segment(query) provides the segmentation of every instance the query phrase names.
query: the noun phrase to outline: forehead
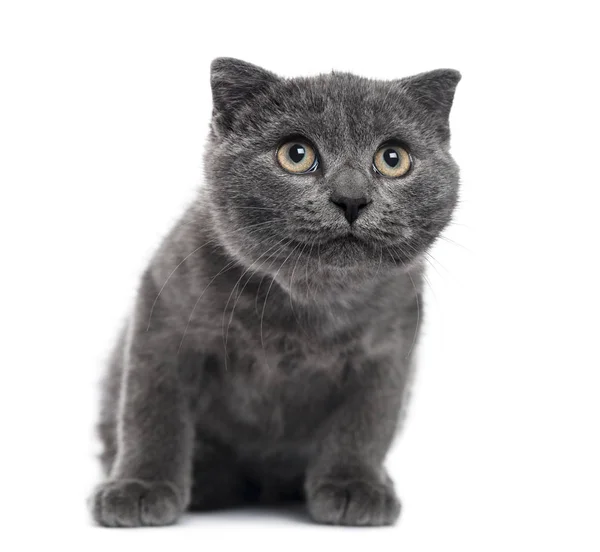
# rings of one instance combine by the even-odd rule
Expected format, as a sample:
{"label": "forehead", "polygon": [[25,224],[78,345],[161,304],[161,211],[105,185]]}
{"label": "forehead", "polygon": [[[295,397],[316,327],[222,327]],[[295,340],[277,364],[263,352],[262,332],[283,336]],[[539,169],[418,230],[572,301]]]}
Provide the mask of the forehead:
{"label": "forehead", "polygon": [[313,141],[321,148],[333,151],[347,150],[371,150],[385,140],[395,138],[416,148],[425,146],[427,133],[423,131],[422,118],[414,103],[403,92],[398,82],[372,80],[349,74],[334,73],[317,77],[291,79],[283,81],[271,89],[269,93],[257,99],[248,114],[254,120],[252,125],[261,129],[261,138],[268,141],[279,140],[287,136],[299,134]]}

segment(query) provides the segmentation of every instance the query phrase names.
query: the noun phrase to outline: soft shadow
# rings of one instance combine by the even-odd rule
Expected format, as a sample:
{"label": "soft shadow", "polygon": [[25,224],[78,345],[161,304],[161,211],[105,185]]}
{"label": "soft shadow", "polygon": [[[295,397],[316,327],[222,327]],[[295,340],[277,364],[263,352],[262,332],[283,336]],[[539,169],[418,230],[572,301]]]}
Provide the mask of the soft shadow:
{"label": "soft shadow", "polygon": [[227,509],[200,511],[187,511],[179,523],[192,524],[202,523],[203,519],[210,520],[211,524],[219,521],[228,522],[234,521],[243,523],[248,522],[253,523],[259,520],[262,522],[268,521],[277,524],[281,522],[297,524],[313,524],[307,512],[305,504],[294,502],[274,505],[257,506],[253,505],[243,506]]}

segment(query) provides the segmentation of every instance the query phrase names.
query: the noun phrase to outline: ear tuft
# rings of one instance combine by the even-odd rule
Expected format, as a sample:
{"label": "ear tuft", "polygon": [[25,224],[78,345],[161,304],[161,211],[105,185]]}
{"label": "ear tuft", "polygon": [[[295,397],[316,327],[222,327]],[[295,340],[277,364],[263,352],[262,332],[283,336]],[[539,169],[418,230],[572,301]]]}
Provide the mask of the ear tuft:
{"label": "ear tuft", "polygon": [[222,130],[229,130],[237,110],[280,79],[275,74],[250,63],[232,58],[221,57],[214,59],[211,65],[211,84],[213,99],[213,123]]}

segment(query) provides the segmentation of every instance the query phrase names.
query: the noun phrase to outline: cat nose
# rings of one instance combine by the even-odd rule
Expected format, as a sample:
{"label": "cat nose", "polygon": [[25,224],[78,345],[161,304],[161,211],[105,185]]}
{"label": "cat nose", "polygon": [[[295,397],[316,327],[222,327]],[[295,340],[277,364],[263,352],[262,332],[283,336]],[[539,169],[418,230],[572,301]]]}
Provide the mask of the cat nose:
{"label": "cat nose", "polygon": [[345,217],[350,224],[353,224],[358,218],[362,209],[368,205],[369,201],[365,196],[357,197],[347,197],[333,194],[330,198],[332,203],[338,206],[344,213]]}
{"label": "cat nose", "polygon": [[330,201],[342,210],[346,219],[349,224],[353,224],[358,218],[363,210],[371,201],[369,194],[369,180],[368,176],[358,169],[351,167],[344,167],[332,178],[331,185]]}

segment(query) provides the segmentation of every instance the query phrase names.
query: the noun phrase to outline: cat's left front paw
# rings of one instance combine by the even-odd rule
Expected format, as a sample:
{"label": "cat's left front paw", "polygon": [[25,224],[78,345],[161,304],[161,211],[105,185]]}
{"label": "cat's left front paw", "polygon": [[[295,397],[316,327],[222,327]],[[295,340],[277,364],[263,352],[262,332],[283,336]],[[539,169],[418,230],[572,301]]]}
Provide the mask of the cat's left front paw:
{"label": "cat's left front paw", "polygon": [[392,482],[388,479],[383,483],[370,478],[358,478],[354,479],[342,478],[325,478],[311,484],[307,489],[307,501],[309,513],[314,520],[320,523],[339,525],[360,526],[375,526],[392,525],[398,518],[401,506],[395,494]]}

